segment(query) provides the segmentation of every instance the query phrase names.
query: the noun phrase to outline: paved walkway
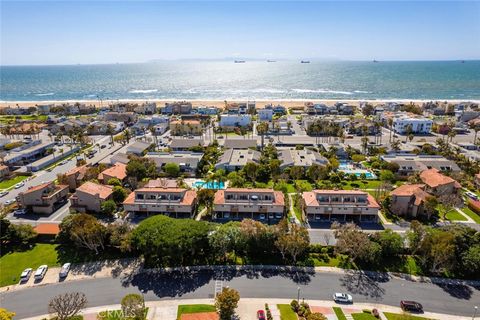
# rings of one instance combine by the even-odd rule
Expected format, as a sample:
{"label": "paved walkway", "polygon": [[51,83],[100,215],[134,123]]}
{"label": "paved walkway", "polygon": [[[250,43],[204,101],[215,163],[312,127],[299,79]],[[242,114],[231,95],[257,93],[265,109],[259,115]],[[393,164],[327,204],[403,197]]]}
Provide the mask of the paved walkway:
{"label": "paved walkway", "polygon": [[290,208],[289,209],[291,215],[294,219],[295,223],[298,225],[302,224],[301,223],[296,216],[294,209],[293,203],[293,199],[292,195],[296,194],[294,193],[288,193],[289,201]]}
{"label": "paved walkway", "polygon": [[466,221],[467,222],[463,221],[461,222],[465,223],[471,223],[475,224],[476,222],[470,217],[461,210],[459,208],[455,208],[455,210],[465,218],[468,220]]}
{"label": "paved walkway", "polygon": [[[352,319],[351,313],[361,313],[363,309],[371,309],[375,308],[381,312],[403,313],[399,307],[394,307],[371,303],[356,303],[352,305],[338,305],[332,301],[312,300],[305,300],[313,310],[322,311],[330,320],[337,320],[332,308],[334,306],[341,307],[348,319]],[[173,300],[151,301],[146,302],[146,306],[150,309],[147,316],[147,320],[154,320],[158,319],[165,320],[176,320],[178,306],[188,304],[207,304],[214,305],[213,299],[192,299],[190,300]],[[238,305],[236,312],[239,319],[244,320],[258,320],[256,315],[258,310],[265,310],[265,304],[267,302],[272,313],[274,320],[280,320],[278,308],[276,308],[277,304],[289,304],[291,300],[283,299],[271,299],[249,298],[247,299],[241,299]],[[120,305],[112,305],[85,309],[82,313],[85,319],[93,319],[99,312],[109,310],[120,310]],[[472,317],[465,317],[432,313],[427,313],[420,315],[423,317],[441,320],[468,320]],[[44,318],[48,318],[49,314],[36,317],[28,318],[26,320],[39,320]],[[380,318],[385,319],[382,313]]]}

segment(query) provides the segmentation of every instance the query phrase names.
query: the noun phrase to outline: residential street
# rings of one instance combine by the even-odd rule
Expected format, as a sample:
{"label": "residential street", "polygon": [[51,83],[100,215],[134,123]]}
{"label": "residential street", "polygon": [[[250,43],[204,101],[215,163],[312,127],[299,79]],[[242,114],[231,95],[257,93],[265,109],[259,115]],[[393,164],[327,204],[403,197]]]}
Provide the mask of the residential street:
{"label": "residential street", "polygon": [[300,288],[300,299],[330,300],[333,292],[347,292],[353,295],[355,302],[369,302],[397,306],[402,299],[415,300],[423,304],[425,311],[458,315],[470,316],[474,306],[480,304],[480,288],[462,284],[437,284],[417,282],[386,277],[376,278],[354,272],[340,273],[328,272],[308,273],[261,271],[217,271],[193,271],[161,273],[142,273],[125,277],[121,276],[64,282],[53,285],[46,285],[6,292],[0,295],[1,306],[16,312],[18,318],[46,314],[49,300],[56,295],[66,292],[84,292],[88,300],[88,307],[117,304],[125,294],[145,291],[146,300],[208,298],[212,298],[214,293],[215,280],[225,280],[222,285],[238,289],[242,298],[279,298],[292,299],[296,297],[298,288]]}

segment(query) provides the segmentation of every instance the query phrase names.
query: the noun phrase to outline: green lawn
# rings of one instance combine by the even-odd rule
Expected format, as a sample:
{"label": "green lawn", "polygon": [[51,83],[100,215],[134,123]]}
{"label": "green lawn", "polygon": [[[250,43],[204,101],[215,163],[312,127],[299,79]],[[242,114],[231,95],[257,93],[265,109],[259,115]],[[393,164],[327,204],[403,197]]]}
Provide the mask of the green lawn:
{"label": "green lawn", "polygon": [[354,320],[379,320],[371,314],[369,313],[353,313],[352,316]]}
{"label": "green lawn", "polygon": [[449,220],[454,221],[467,221],[467,219],[457,211],[454,209],[452,210],[451,210],[446,214],[446,218]]}
{"label": "green lawn", "polygon": [[28,178],[28,176],[20,176],[20,175],[11,179],[2,181],[0,183],[0,189],[7,189],[14,186],[16,184]]}
{"label": "green lawn", "polygon": [[375,189],[379,187],[383,182],[379,180],[358,180],[356,181],[349,181],[345,183],[347,184],[343,186],[343,189],[348,190],[357,188],[362,189]]}
{"label": "green lawn", "polygon": [[47,119],[47,115],[2,115],[4,116],[0,116],[0,122],[7,123],[14,123],[17,118],[23,120],[35,120],[41,122],[45,122]]}
{"label": "green lawn", "polygon": [[298,220],[301,222],[303,221],[301,210],[298,209],[297,206],[294,205],[293,207],[294,213]]}
{"label": "green lawn", "polygon": [[46,244],[37,244],[30,250],[19,252],[8,253],[0,257],[0,286],[5,286],[18,283],[21,272],[28,267],[33,268],[34,270],[43,264],[47,264],[49,266],[59,266],[58,255],[56,249],[58,245]]}
{"label": "green lawn", "polygon": [[464,213],[474,220],[475,222],[480,224],[480,216],[478,215],[469,208],[465,206],[465,207],[461,209]]}
{"label": "green lawn", "polygon": [[298,319],[297,316],[293,310],[292,310],[290,305],[288,304],[278,304],[277,306],[280,312],[280,314],[281,320],[296,320]]}
{"label": "green lawn", "polygon": [[430,320],[429,318],[421,317],[408,314],[400,314],[384,312],[385,317],[389,320]]}
{"label": "green lawn", "polygon": [[215,306],[211,305],[203,304],[194,304],[190,305],[179,305],[178,308],[177,315],[177,319],[180,319],[182,314],[198,313],[205,312],[216,312],[216,310]]}
{"label": "green lawn", "polygon": [[347,320],[347,319],[344,313],[340,307],[333,307],[333,309],[338,319],[339,320]]}

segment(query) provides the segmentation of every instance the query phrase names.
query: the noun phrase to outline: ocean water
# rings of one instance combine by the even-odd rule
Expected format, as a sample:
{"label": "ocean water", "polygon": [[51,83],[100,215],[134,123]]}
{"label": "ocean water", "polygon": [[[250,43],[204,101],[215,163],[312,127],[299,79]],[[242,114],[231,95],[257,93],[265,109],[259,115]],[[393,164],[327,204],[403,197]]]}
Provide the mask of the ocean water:
{"label": "ocean water", "polygon": [[103,99],[213,99],[349,99],[480,99],[480,61],[467,61],[463,63],[458,61],[416,62],[326,62],[312,61],[308,64],[302,64],[298,61],[281,61],[270,63],[263,61],[248,61],[244,63],[234,63],[230,61],[183,61],[179,62],[160,62],[135,64],[49,66],[0,66],[0,101],[92,100]]}

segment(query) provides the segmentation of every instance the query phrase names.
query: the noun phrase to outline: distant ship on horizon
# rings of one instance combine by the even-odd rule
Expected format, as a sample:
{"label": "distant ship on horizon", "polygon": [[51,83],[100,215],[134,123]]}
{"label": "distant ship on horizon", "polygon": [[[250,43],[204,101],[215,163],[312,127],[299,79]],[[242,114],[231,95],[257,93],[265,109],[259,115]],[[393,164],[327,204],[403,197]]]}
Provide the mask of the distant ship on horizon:
{"label": "distant ship on horizon", "polygon": [[245,60],[235,60],[234,63],[245,63]]}
{"label": "distant ship on horizon", "polygon": [[308,60],[301,60],[302,65],[304,63],[310,63],[310,61]]}
{"label": "distant ship on horizon", "polygon": [[268,63],[277,62],[274,60],[267,60]]}
{"label": "distant ship on horizon", "polygon": [[373,59],[373,63],[377,63],[380,62],[375,59]]}

